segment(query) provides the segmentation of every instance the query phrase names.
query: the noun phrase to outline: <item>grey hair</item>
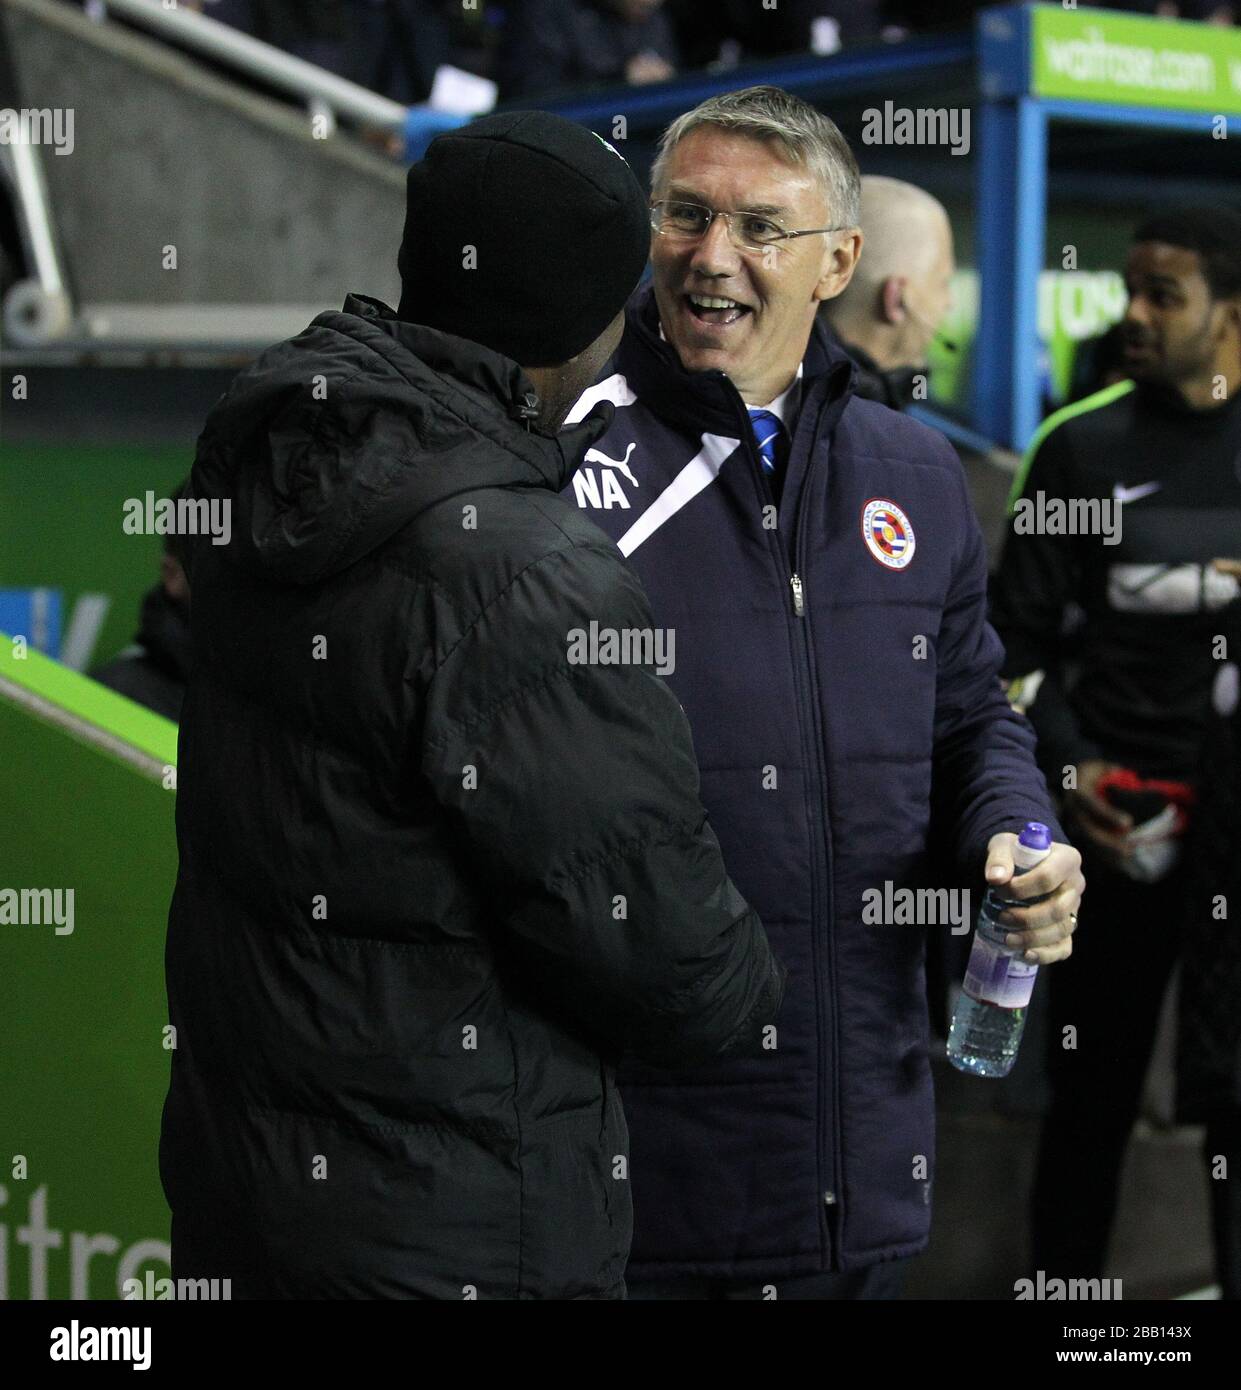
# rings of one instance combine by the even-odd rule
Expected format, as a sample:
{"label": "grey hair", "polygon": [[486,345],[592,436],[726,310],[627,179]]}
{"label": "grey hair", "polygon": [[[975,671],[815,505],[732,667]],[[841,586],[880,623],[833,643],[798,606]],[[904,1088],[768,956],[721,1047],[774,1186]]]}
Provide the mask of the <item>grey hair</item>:
{"label": "grey hair", "polygon": [[857,227],[860,220],[860,174],[858,164],[843,134],[831,119],[800,98],[777,87],[764,84],[712,97],[674,120],[662,134],[652,172],[652,189],[660,189],[672,149],[693,130],[706,124],[759,139],[776,141],[791,162],[805,167],[818,176],[824,188],[832,221],[839,226]]}

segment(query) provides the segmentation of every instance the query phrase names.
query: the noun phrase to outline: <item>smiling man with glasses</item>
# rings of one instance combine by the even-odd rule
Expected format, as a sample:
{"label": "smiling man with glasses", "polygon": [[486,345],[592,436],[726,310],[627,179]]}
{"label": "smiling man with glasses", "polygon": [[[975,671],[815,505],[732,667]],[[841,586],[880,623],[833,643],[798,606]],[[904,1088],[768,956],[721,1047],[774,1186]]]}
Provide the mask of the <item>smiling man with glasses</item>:
{"label": "smiling man with glasses", "polygon": [[847,200],[835,202],[847,216],[832,218],[829,213],[830,182],[857,172],[850,150],[834,124],[820,116],[824,145],[819,169],[774,157],[769,143],[740,128],[705,122],[690,127],[674,142],[664,144],[652,178],[658,195],[651,205],[655,297],[663,330],[675,345],[682,365],[692,371],[723,370],[748,406],[770,407],[797,379],[817,304],[845,289],[858,259],[863,238]]}
{"label": "smiling man with glasses", "polygon": [[[631,1296],[757,1298],[894,1297],[902,1260],[927,1244],[935,1137],[924,972],[926,932],[953,930],[948,923],[874,923],[865,895],[916,883],[925,867],[932,818],[978,887],[1009,881],[1015,832],[1029,819],[1056,824],[1033,754],[1032,730],[1008,705],[997,678],[1001,647],[985,620],[986,559],[956,454],[940,435],[884,406],[854,397],[854,366],[816,321],[818,307],[847,286],[860,254],[858,166],[837,126],[798,98],[769,86],[718,96],[680,118],[663,135],[651,182],[653,284],[631,299],[617,357],[569,415],[580,419],[600,400],[616,405],[614,421],[574,474],[573,495],[638,570],[659,623],[676,632],[677,666],[668,679],[688,714],[701,770],[702,797],[732,876],[759,913],[789,976],[781,1021],[765,1038],[768,1057],[661,1073],[635,1062],[621,1076],[630,1128],[635,1235],[628,1277]],[[1013,915],[1014,938],[1042,964],[1064,958],[1082,885],[1076,851],[1059,843],[1041,867],[1013,882],[1014,896],[1052,895]]]}

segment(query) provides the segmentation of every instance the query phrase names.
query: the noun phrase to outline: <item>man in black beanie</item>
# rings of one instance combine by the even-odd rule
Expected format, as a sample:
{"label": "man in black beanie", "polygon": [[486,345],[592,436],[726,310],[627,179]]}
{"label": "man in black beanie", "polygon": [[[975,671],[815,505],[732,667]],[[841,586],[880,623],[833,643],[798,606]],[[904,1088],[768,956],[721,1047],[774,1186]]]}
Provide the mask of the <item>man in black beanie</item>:
{"label": "man in black beanie", "polygon": [[648,238],[644,197],[623,158],[593,134],[551,115],[511,112],[440,137],[410,174],[400,313],[357,295],[243,371],[206,421],[192,475],[192,494],[232,505],[231,542],[195,537],[190,552],[194,670],[180,725],[177,825],[180,863],[166,951],[173,1062],[160,1146],[160,1174],[171,1209],[174,1277],[230,1280],[219,1296],[273,1298],[622,1298],[631,1227],[626,1128],[612,1065],[623,1051],[660,1065],[771,1051],[783,979],[759,922],[729,881],[702,806],[687,721],[659,673],[673,669],[676,635],[654,629],[644,593],[614,544],[558,494],[610,417],[611,407],[557,436],[568,407],[616,347],[622,304],[643,270]]}
{"label": "man in black beanie", "polygon": [[570,363],[612,325],[643,272],[649,247],[649,214],[635,176],[615,147],[584,128],[547,113],[520,113],[490,116],[433,141],[424,160],[408,171],[405,235],[397,258],[403,284],[397,318],[469,338],[531,369]]}

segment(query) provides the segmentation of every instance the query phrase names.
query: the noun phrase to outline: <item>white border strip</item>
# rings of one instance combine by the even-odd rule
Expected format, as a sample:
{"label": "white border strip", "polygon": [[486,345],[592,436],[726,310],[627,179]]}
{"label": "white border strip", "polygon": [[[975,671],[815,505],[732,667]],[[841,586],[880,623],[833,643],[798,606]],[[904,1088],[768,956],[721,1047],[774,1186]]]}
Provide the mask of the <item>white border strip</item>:
{"label": "white border strip", "polygon": [[68,712],[41,696],[36,695],[18,684],[0,675],[0,697],[7,698],[26,709],[42,720],[64,730],[81,741],[113,754],[151,780],[163,784],[166,765],[121,739]]}

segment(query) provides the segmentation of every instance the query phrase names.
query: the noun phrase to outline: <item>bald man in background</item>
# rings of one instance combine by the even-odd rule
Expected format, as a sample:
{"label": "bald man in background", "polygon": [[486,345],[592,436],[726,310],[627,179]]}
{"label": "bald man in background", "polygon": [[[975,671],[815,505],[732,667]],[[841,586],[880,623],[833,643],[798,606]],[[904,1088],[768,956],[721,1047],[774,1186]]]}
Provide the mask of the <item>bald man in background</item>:
{"label": "bald man in background", "polygon": [[[928,351],[952,302],[951,281],[955,271],[953,234],[948,214],[937,198],[918,186],[886,176],[866,175],[861,180],[861,223],[865,248],[849,285],[839,297],[824,302],[819,311],[832,336],[859,366],[858,394],[904,412],[915,402],[915,377],[928,372]],[[998,446],[982,452],[954,443],[965,469],[970,494],[987,549],[990,569],[997,563],[1007,519],[1007,498],[1019,460],[1016,454]]]}
{"label": "bald man in background", "polygon": [[867,175],[862,178],[861,219],[865,249],[847,289],[838,297],[824,302],[820,311],[835,338],[856,361],[860,370],[858,394],[902,411],[913,401],[914,376],[925,371],[929,347],[951,303],[951,279],[955,269],[951,223],[942,204],[924,189],[886,176]]}

